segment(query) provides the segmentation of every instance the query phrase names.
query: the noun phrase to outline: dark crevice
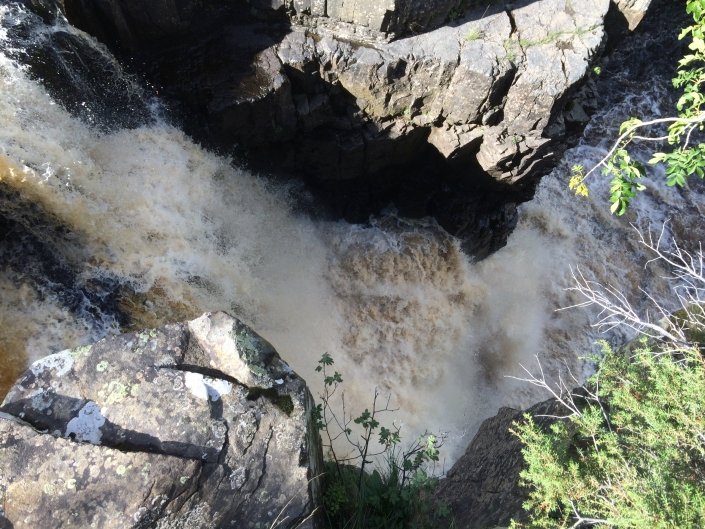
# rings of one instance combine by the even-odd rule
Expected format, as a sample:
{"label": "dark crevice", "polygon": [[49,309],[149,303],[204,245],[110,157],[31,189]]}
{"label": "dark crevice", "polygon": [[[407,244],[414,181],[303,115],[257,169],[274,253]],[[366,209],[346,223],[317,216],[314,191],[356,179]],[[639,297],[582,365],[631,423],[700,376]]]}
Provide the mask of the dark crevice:
{"label": "dark crevice", "polygon": [[209,400],[209,405],[211,409],[211,418],[219,421],[225,428],[223,444],[218,455],[217,462],[220,465],[224,465],[229,450],[230,444],[229,436],[230,432],[230,426],[227,420],[223,416],[223,406],[222,399],[218,399],[218,401]]}
{"label": "dark crevice", "polygon": [[264,448],[264,452],[262,456],[261,472],[258,478],[257,483],[254,490],[260,489],[263,481],[265,477],[267,470],[267,457],[271,441],[274,434],[274,431],[272,427],[269,427],[269,433]]}
{"label": "dark crevice", "polygon": [[511,29],[509,38],[513,37],[517,30],[516,22],[515,21],[512,10],[510,9],[505,9],[505,12],[509,20],[510,26]]}
{"label": "dark crevice", "polygon": [[148,487],[143,496],[142,502],[140,502],[144,504],[151,495],[153,490],[156,483],[156,480],[150,480],[149,486]]}
{"label": "dark crevice", "polygon": [[146,503],[151,494],[155,484],[153,479],[148,490],[141,503],[145,506],[149,505],[152,508],[147,508],[145,517],[143,517],[136,521],[135,529],[150,528],[154,526],[154,523],[161,519],[165,513],[171,505],[178,502],[180,495],[172,498],[171,495],[167,495],[165,502],[159,502],[155,510],[153,504],[148,504]]}
{"label": "dark crevice", "polygon": [[[260,419],[255,416],[255,422],[256,428],[255,432],[253,432],[252,436],[248,438],[246,446],[244,446],[243,451],[243,456],[245,456],[253,445],[260,427],[261,422]],[[247,477],[249,480],[249,475]]]}
{"label": "dark crevice", "polygon": [[281,395],[275,387],[270,388],[250,387],[246,399],[253,401],[262,397],[270,401],[275,406],[288,416],[293,412],[294,406],[291,396],[287,394]]}
{"label": "dark crevice", "polygon": [[[196,476],[195,485],[189,490],[185,491],[173,499],[170,503],[178,505],[176,511],[180,511],[194,497],[201,492],[201,488],[205,481],[210,475],[210,473],[204,477],[208,463],[201,462]],[[185,492],[188,492],[183,499],[181,499]]]}
{"label": "dark crevice", "polygon": [[[220,450],[214,448],[176,441],[164,441],[152,435],[124,428],[106,419],[104,423],[97,428],[101,433],[100,441],[97,446],[102,446],[125,453],[146,453],[162,455],[186,460],[209,461],[217,460]],[[5,403],[0,410],[23,421],[39,432],[72,441],[89,444],[88,441],[78,441],[73,434],[67,437],[62,435],[55,436],[49,432],[63,432],[71,420],[79,416],[79,412],[84,406],[92,401],[72,398],[60,395],[53,394],[47,398],[51,399],[51,409],[56,411],[50,415],[33,411],[32,398],[20,399]]]}

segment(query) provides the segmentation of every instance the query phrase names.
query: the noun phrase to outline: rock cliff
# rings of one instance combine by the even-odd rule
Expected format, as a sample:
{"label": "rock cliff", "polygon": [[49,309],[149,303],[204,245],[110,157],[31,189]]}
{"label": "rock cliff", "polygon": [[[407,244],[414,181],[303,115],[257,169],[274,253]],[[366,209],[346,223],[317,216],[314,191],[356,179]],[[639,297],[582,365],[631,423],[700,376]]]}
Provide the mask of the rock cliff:
{"label": "rock cliff", "polygon": [[[458,12],[458,18],[437,29],[390,42],[371,37],[359,27],[377,26],[369,19],[370,9],[357,12],[364,22],[350,27],[320,23],[318,19],[347,20],[342,11],[331,17],[291,18],[300,25],[282,26],[275,33],[273,23],[225,23],[219,28],[208,27],[206,38],[194,26],[198,44],[176,55],[172,41],[160,50],[158,43],[146,56],[159,66],[153,77],[170,95],[204,118],[210,135],[222,146],[236,144],[256,152],[276,144],[282,165],[311,173],[321,180],[348,180],[381,175],[383,171],[418,158],[418,153],[431,152],[466,168],[468,179],[483,172],[509,184],[537,178],[553,165],[562,137],[561,111],[567,100],[587,74],[606,41],[605,19],[612,4],[607,0],[579,4],[564,0],[524,1]],[[94,29],[94,34],[124,34],[117,26],[111,29]],[[123,39],[123,45],[130,46],[131,39]]]}
{"label": "rock cliff", "polygon": [[[302,176],[335,215],[360,223],[392,204],[404,217],[434,216],[445,229],[465,241],[465,249],[480,258],[500,246],[515,223],[515,204],[531,195],[534,183],[551,168],[565,147],[566,129],[583,126],[586,116],[570,101],[610,37],[636,24],[650,3],[645,0],[594,0],[586,3],[567,0],[521,0],[510,2],[388,0],[384,2],[335,0],[167,1],[156,4],[122,0],[63,0],[58,3],[70,21],[129,57],[133,68],[149,78],[191,135],[223,152],[232,153],[257,170]],[[36,6],[51,0],[26,0]],[[495,240],[491,248],[477,241]]]}
{"label": "rock cliff", "polygon": [[269,344],[242,323],[220,312],[185,323],[169,325],[154,330],[108,338],[93,345],[55,354],[35,362],[9,392],[0,411],[0,525],[22,529],[65,527],[138,528],[316,527],[314,509],[318,502],[318,475],[321,468],[321,448],[311,423],[312,398],[304,382],[283,362]]}

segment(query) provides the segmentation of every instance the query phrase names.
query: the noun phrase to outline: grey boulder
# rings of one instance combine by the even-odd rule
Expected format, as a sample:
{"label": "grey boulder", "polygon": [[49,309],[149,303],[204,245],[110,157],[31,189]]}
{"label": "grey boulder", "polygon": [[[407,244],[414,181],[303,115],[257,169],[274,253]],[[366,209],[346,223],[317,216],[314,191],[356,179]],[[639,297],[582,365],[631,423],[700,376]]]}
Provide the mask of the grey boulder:
{"label": "grey boulder", "polygon": [[0,504],[6,508],[0,515],[15,528],[60,527],[141,528],[316,527],[315,512],[319,497],[317,478],[321,465],[321,449],[311,421],[313,401],[304,381],[283,362],[271,345],[239,321],[223,313],[213,313],[186,323],[167,325],[155,330],[107,338],[93,345],[51,355],[34,363],[7,394],[0,419]]}

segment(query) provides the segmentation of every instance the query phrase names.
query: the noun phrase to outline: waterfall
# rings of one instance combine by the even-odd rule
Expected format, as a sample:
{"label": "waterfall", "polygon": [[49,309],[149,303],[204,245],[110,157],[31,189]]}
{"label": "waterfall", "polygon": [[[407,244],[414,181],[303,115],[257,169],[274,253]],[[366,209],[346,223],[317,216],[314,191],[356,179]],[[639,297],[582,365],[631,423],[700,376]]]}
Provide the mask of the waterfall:
{"label": "waterfall", "polygon": [[[570,266],[577,266],[600,281],[638,296],[641,288],[658,288],[658,271],[644,270],[644,257],[630,224],[658,229],[671,217],[667,229],[687,245],[702,240],[703,191],[699,185],[682,193],[653,180],[625,218],[614,218],[608,212],[606,179],[592,178],[589,199],[574,198],[566,187],[570,165],[580,162],[589,167],[603,156],[620,120],[637,112],[655,116],[672,108],[667,73],[613,75],[616,88],[595,105],[603,109],[592,121],[578,146],[568,151],[559,166],[541,181],[534,199],[521,207],[520,222],[505,248],[476,264],[460,251],[459,243],[430,220],[408,221],[391,213],[364,225],[314,220],[295,211],[290,184],[274,183],[198,146],[168,121],[168,111],[128,76],[102,46],[65,22],[24,33],[20,44],[15,29],[32,16],[13,3],[0,7],[0,211],[5,229],[0,246],[0,364],[4,389],[28,363],[44,355],[132,327],[153,326],[197,316],[204,311],[225,310],[244,320],[270,341],[317,392],[319,385],[315,363],[324,352],[331,353],[344,377],[348,404],[360,410],[370,406],[374,388],[392,396],[394,419],[410,437],[425,430],[449,432],[445,453],[449,463],[460,455],[480,422],[502,406],[524,407],[545,396],[529,385],[507,377],[522,375],[520,364],[532,367],[538,358],[549,374],[567,368],[580,377],[588,370],[580,358],[594,351],[597,335],[589,326],[591,314],[582,310],[555,311],[575,301],[565,289],[571,285]],[[122,92],[127,85],[131,94],[116,113],[96,106],[90,100],[61,103],[48,84],[28,66],[22,47],[60,33],[73,36],[105,60]]]}

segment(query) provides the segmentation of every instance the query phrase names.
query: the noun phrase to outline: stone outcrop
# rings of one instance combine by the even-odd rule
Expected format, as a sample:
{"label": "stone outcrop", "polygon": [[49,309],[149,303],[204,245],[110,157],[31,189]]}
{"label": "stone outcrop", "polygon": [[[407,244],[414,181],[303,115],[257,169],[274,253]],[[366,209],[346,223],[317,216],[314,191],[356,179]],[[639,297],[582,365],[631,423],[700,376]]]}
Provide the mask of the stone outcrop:
{"label": "stone outcrop", "polygon": [[[648,0],[597,0],[588,3],[565,0],[520,0],[512,3],[447,0],[324,1],[312,0],[181,0],[154,4],[125,0],[25,0],[39,12],[52,13],[51,4],[63,11],[71,22],[130,58],[132,66],[147,77],[188,133],[211,148],[234,155],[255,170],[304,178],[327,214],[362,223],[391,205],[404,217],[434,217],[444,229],[463,240],[465,251],[481,257],[502,246],[516,221],[516,204],[530,197],[536,180],[551,169],[566,145],[566,125],[581,128],[587,115],[574,120],[576,107],[571,99],[604,47],[615,13],[635,22],[648,6]],[[110,117],[120,126],[131,113],[126,111]],[[447,215],[446,210],[474,212],[469,222],[465,215]],[[82,108],[69,93],[64,99],[80,113]],[[451,196],[453,206],[438,205]],[[486,240],[499,241],[491,247],[482,246]],[[91,97],[81,94],[81,104]]]}
{"label": "stone outcrop", "polygon": [[[315,174],[318,179],[346,180],[381,174],[386,170],[412,160],[429,148],[444,159],[466,168],[468,176],[483,171],[508,184],[537,178],[552,166],[561,149],[562,129],[556,122],[568,98],[588,74],[606,39],[604,22],[610,6],[610,0],[580,3],[563,0],[523,1],[503,7],[499,6],[469,12],[462,20],[427,33],[389,42],[375,41],[322,26],[294,25],[268,46],[260,36],[256,45],[239,26],[231,26],[196,52],[195,59],[186,59],[156,74],[168,93],[205,116],[209,133],[222,145],[236,144],[256,152],[276,143],[282,165]],[[235,73],[222,56],[250,56],[249,72]],[[205,71],[189,64],[191,60],[217,65]],[[242,34],[229,45],[227,35]],[[172,47],[163,56],[173,56]]]}
{"label": "stone outcrop", "polygon": [[553,420],[546,416],[564,415],[564,410],[556,400],[548,400],[535,405],[524,412],[509,408],[501,408],[496,415],[484,421],[464,454],[452,467],[445,478],[440,481],[436,496],[437,501],[449,507],[456,527],[479,529],[490,529],[499,526],[508,526],[512,518],[522,522],[524,515],[521,507],[527,496],[527,491],[519,486],[519,476],[524,464],[519,440],[509,430],[514,422],[522,419],[525,412],[532,415],[537,425],[546,430]]}
{"label": "stone outcrop", "polygon": [[[378,172],[390,163],[389,151],[375,146],[393,140],[412,145],[414,136],[431,144],[444,158],[466,164],[477,161],[482,169],[498,180],[513,183],[526,178],[536,177],[553,164],[556,149],[550,138],[560,136],[560,131],[549,129],[568,95],[588,73],[590,64],[600,50],[605,37],[603,23],[609,7],[609,0],[586,3],[573,3],[561,0],[520,3],[510,9],[473,13],[466,22],[390,43],[361,46],[338,40],[332,35],[314,36],[295,28],[277,48],[284,70],[292,72],[290,77],[304,73],[312,60],[328,86],[340,88],[355,101],[355,111],[365,127],[357,132],[351,122],[353,141],[348,142],[347,162],[343,165],[349,174]],[[305,118],[319,105],[311,104],[305,94],[296,94],[297,118]]]}
{"label": "stone outcrop", "polygon": [[[182,53],[177,53],[173,43],[148,56],[159,64],[157,75],[166,92],[204,116],[209,133],[222,145],[238,145],[255,149],[275,144],[284,166],[308,169],[322,179],[349,179],[377,173],[411,158],[427,143],[445,158],[466,163],[476,160],[482,169],[498,179],[512,183],[541,175],[554,161],[561,132],[555,121],[572,91],[576,89],[605,42],[604,24],[611,0],[597,0],[589,3],[564,0],[531,0],[473,8],[478,3],[441,0],[427,3],[408,0],[369,1],[251,0],[257,11],[287,12],[298,25],[276,29],[272,22],[259,26],[240,12],[226,16],[219,14],[218,25],[192,23],[194,9],[209,10],[195,2],[167,3],[171,10],[123,0],[89,3],[82,0],[65,0],[69,19],[109,42],[114,41],[133,51],[146,36],[178,35]],[[421,31],[449,21],[454,22],[433,31],[390,42],[374,40],[354,28],[370,28],[384,32],[418,19]],[[618,0],[617,5],[635,23],[649,5],[647,0]],[[311,19],[338,20],[352,24],[352,34],[337,26],[332,29]]]}
{"label": "stone outcrop", "polygon": [[40,527],[162,528],[271,527],[316,527],[314,512],[319,500],[317,476],[321,465],[321,448],[311,423],[312,398],[304,382],[283,362],[269,344],[242,323],[220,312],[181,324],[168,325],[155,330],[107,338],[93,345],[55,354],[34,363],[9,392],[0,410],[0,526],[33,529]]}
{"label": "stone outcrop", "polygon": [[[337,32],[346,32],[351,31],[381,40],[387,40],[426,32],[462,19],[468,11],[476,9],[486,9],[490,3],[480,0],[286,0],[246,0],[255,12],[266,14],[272,11],[281,11],[287,13],[291,19],[302,25],[326,27]],[[651,0],[613,0],[616,6],[628,21],[631,30],[636,27],[648,8]]]}
{"label": "stone outcrop", "polygon": [[629,30],[634,30],[643,18],[652,0],[614,0],[617,7],[627,21]]}

